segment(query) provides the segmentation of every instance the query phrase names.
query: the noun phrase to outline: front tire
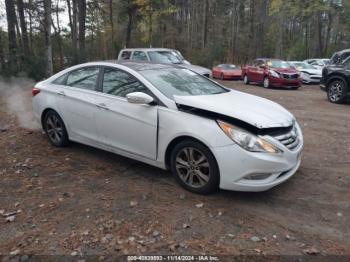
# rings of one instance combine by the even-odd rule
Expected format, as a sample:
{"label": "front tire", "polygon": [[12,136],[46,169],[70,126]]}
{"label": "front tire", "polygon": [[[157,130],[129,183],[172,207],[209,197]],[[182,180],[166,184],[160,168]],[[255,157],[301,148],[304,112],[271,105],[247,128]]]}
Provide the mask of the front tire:
{"label": "front tire", "polygon": [[270,84],[269,79],[266,75],[263,81],[263,87],[266,88],[266,89],[270,87]]}
{"label": "front tire", "polygon": [[175,146],[171,154],[171,170],[177,181],[183,188],[194,193],[201,194],[208,194],[218,190],[220,178],[219,171],[215,158],[209,149],[201,143],[194,140],[184,140]]}
{"label": "front tire", "polygon": [[346,98],[347,90],[346,82],[340,79],[333,79],[335,80],[331,80],[327,86],[327,94],[328,100],[332,103],[334,103],[339,104],[344,102]]}
{"label": "front tire", "polygon": [[250,83],[247,75],[245,74],[243,78],[243,81],[245,85],[249,85],[249,83]]}
{"label": "front tire", "polygon": [[44,117],[43,126],[44,130],[48,137],[49,141],[53,146],[60,147],[64,147],[68,145],[69,143],[69,139],[67,131],[64,123],[60,116],[55,111],[51,110],[46,113]]}

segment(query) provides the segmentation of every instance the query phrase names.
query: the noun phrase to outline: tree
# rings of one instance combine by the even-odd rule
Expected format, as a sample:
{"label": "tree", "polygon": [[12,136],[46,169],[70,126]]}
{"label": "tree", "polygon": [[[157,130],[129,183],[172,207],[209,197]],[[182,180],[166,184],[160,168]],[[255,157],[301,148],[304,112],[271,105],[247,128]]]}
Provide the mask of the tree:
{"label": "tree", "polygon": [[79,57],[79,62],[84,62],[85,60],[85,34],[86,28],[85,24],[86,18],[86,0],[78,0],[78,12],[79,32],[78,37]]}
{"label": "tree", "polygon": [[53,73],[52,51],[51,31],[51,21],[52,23],[51,16],[51,0],[44,0],[44,21],[43,26],[44,24],[45,38],[45,45],[46,61],[47,65],[46,66],[46,76],[48,77],[52,75]]}
{"label": "tree", "polygon": [[26,58],[30,55],[29,44],[28,36],[27,31],[27,27],[24,15],[24,5],[23,0],[17,0],[17,6],[19,15],[21,31],[22,34],[23,50],[24,57]]}
{"label": "tree", "polygon": [[14,72],[16,70],[17,64],[17,45],[16,30],[15,28],[17,19],[16,18],[15,6],[13,1],[11,0],[5,0],[6,9],[6,13],[8,30],[8,39],[9,59],[9,66],[10,72]]}

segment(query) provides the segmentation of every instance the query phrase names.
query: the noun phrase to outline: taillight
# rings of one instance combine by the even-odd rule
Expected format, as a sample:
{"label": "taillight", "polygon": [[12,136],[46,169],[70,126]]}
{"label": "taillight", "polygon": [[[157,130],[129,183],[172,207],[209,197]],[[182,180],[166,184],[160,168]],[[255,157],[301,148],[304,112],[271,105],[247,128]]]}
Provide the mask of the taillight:
{"label": "taillight", "polygon": [[32,95],[33,97],[40,93],[40,89],[36,88],[33,88],[32,91]]}

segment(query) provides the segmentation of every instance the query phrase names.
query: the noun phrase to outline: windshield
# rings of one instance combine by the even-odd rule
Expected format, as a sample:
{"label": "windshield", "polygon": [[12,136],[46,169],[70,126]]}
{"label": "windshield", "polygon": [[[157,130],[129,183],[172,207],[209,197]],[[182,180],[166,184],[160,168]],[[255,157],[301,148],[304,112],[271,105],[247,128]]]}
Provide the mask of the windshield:
{"label": "windshield", "polygon": [[220,67],[220,68],[228,70],[233,69],[237,69],[237,67],[235,65],[231,64],[223,64],[218,66]]}
{"label": "windshield", "polygon": [[284,61],[276,60],[271,60],[267,62],[267,65],[272,68],[291,68],[291,65],[288,63]]}
{"label": "windshield", "polygon": [[151,61],[155,63],[175,64],[179,64],[183,63],[183,57],[176,52],[174,51],[149,51],[148,54],[149,56]]}
{"label": "windshield", "polygon": [[315,67],[309,64],[300,62],[301,63],[295,62],[297,63],[291,63],[295,68],[299,70],[302,69],[316,69]]}
{"label": "windshield", "polygon": [[191,96],[208,95],[224,93],[228,91],[219,85],[196,73],[187,69],[173,68],[167,68],[159,70],[148,70],[140,71],[141,74],[149,81],[161,92],[168,98],[173,100],[175,95],[180,96]]}

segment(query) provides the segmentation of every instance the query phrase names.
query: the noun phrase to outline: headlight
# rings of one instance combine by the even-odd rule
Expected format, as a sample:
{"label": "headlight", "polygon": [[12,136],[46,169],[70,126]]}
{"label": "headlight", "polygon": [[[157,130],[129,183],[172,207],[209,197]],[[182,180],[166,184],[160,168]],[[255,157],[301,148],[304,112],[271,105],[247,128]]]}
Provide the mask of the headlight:
{"label": "headlight", "polygon": [[284,152],[283,151],[261,138],[242,129],[236,127],[223,121],[217,120],[217,122],[220,127],[228,137],[232,139],[233,141],[243,148],[248,151],[255,152],[280,153]]}
{"label": "headlight", "polygon": [[311,76],[309,74],[305,72],[301,72],[300,75],[302,78],[308,78]]}
{"label": "headlight", "polygon": [[271,76],[275,77],[276,78],[280,78],[280,74],[273,70],[268,71],[270,72]]}

